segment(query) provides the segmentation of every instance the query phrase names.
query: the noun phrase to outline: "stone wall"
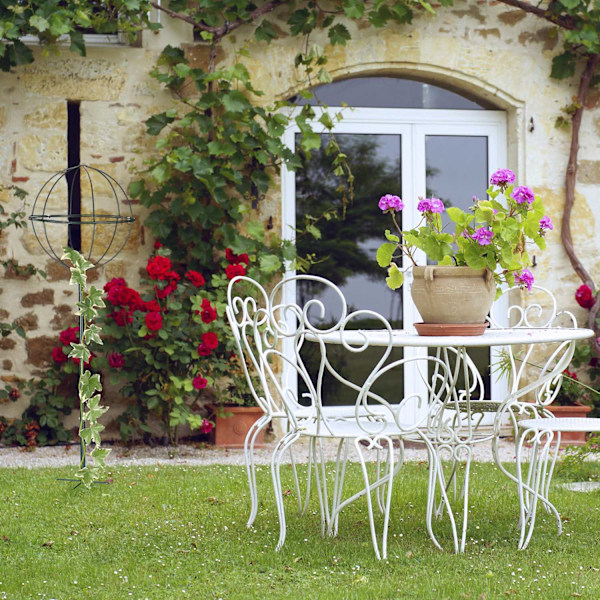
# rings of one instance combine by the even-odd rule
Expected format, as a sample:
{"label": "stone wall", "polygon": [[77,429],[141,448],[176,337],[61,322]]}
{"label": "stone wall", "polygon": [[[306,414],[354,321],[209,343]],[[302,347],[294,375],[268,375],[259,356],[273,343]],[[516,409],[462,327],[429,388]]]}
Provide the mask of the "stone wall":
{"label": "stone wall", "polygon": [[[545,198],[550,216],[557,226],[549,241],[549,249],[537,257],[536,280],[555,292],[561,305],[574,311],[583,323],[585,315],[572,298],[578,283],[560,243],[560,221],[564,198],[564,175],[571,133],[553,126],[562,106],[569,104],[577,86],[575,81],[559,82],[549,78],[552,57],[561,48],[545,22],[498,3],[457,1],[454,8],[439,7],[437,16],[422,14],[409,26],[389,25],[380,30],[348,22],[353,39],[345,46],[328,47],[333,78],[370,74],[416,77],[478,95],[508,112],[508,166],[516,172],[519,182],[533,187]],[[169,21],[161,34],[144,33],[141,47],[115,46],[90,47],[86,58],[78,57],[63,47],[56,55],[44,56],[36,49],[36,62],[0,76],[0,128],[3,142],[0,148],[0,184],[15,184],[29,191],[28,212],[38,190],[50,175],[66,166],[66,101],[81,101],[81,161],[109,172],[126,188],[135,167],[139,167],[152,150],[152,140],[145,136],[143,121],[171,100],[148,75],[161,48],[167,43],[183,43],[195,64],[206,64],[207,47],[191,42],[191,27]],[[0,283],[0,319],[20,318],[27,330],[27,342],[15,336],[0,342],[0,377],[6,380],[15,376],[26,377],[45,366],[58,331],[73,322],[74,290],[67,285],[65,270],[52,262],[40,250],[31,232],[6,231],[0,241],[0,256],[30,262],[49,271],[48,279],[5,277]],[[580,171],[577,200],[573,216],[574,243],[592,274],[600,281],[599,226],[595,217],[600,204],[600,93],[592,97],[583,122],[580,143]],[[266,92],[261,102],[289,96],[305,86],[292,64],[303,43],[299,38],[285,37],[268,46],[254,42],[250,28],[240,28],[226,39],[219,59],[223,65],[234,60],[234,50],[244,46],[250,55],[243,59],[253,76],[255,87]],[[99,284],[114,276],[123,276],[134,282],[149,253],[152,242],[143,227],[144,215],[139,206],[133,206],[136,221],[131,238],[119,258],[97,272]],[[280,223],[280,193],[275,189],[262,207],[262,219],[273,218],[276,228]],[[0,407],[0,412],[9,418],[21,415],[23,403],[10,403]],[[19,203],[4,190],[1,197],[6,208],[15,208]],[[313,41],[327,47],[327,37],[313,34]],[[278,13],[283,21],[287,18],[285,11]]]}

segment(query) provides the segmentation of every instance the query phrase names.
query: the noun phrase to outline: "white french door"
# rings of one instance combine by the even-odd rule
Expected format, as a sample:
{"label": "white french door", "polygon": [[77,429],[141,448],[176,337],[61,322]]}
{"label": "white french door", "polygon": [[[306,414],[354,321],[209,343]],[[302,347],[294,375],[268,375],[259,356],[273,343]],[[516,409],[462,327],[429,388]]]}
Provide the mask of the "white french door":
{"label": "white french door", "polygon": [[[344,118],[335,124],[334,135],[349,158],[353,172],[363,174],[356,182],[356,200],[347,209],[350,221],[338,221],[328,224],[325,239],[310,241],[310,249],[317,255],[327,256],[331,266],[317,265],[317,274],[333,273],[352,308],[368,308],[386,316],[396,327],[410,329],[420,318],[410,296],[411,274],[409,269],[403,289],[395,292],[386,289],[383,269],[378,279],[374,251],[383,239],[383,231],[391,225],[388,215],[381,215],[376,203],[382,193],[400,194],[406,206],[401,214],[403,229],[413,228],[421,219],[416,207],[419,197],[439,196],[447,204],[465,209],[472,205],[472,196],[484,197],[489,177],[495,170],[506,166],[506,114],[500,111],[369,108],[328,108],[330,114],[341,112]],[[307,211],[318,207],[321,196],[326,197],[335,183],[326,184],[327,170],[309,161],[324,160],[326,155],[317,153],[304,163],[305,172],[282,171],[282,196],[283,238],[294,240],[297,220]],[[485,373],[487,394],[494,398],[504,396],[505,385],[488,370],[495,357],[487,355],[473,358]],[[398,398],[419,391],[419,377],[407,371],[403,374],[401,386],[396,386]],[[299,131],[292,125],[283,136],[286,146],[296,148]],[[354,275],[350,267],[341,275],[340,265],[351,266],[353,258],[363,271]],[[405,347],[402,354],[408,358],[426,350]],[[288,301],[294,301],[302,291],[290,288]],[[318,116],[321,109],[317,107],[314,128],[319,131]],[[354,231],[357,237],[354,246],[348,238]],[[348,248],[345,256],[340,248],[343,244]],[[414,419],[421,417],[415,408]],[[425,256],[420,256],[420,262],[426,263]],[[374,269],[368,266],[371,258]]]}

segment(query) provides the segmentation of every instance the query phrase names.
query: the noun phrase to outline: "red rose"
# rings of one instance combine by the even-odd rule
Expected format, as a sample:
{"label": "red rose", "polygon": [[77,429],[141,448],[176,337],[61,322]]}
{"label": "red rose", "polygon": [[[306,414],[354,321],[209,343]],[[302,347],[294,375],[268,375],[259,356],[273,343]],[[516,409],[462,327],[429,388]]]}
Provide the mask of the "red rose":
{"label": "red rose", "polygon": [[123,355],[119,353],[111,353],[108,357],[108,362],[111,367],[115,368],[119,368],[123,367],[125,363]]}
{"label": "red rose", "polygon": [[113,278],[108,282],[106,283],[104,287],[104,291],[108,293],[113,287],[125,287],[127,286],[126,281],[122,278]]}
{"label": "red rose", "polygon": [[154,249],[158,250],[159,249],[164,245],[160,242],[159,241],[155,241],[154,245]]}
{"label": "red rose", "polygon": [[69,346],[73,342],[78,341],[79,337],[79,327],[71,327],[66,329],[61,332],[59,337],[61,342],[65,346]]}
{"label": "red rose", "polygon": [[172,267],[169,257],[157,256],[156,257],[150,258],[147,264],[146,270],[150,278],[156,280],[161,280],[166,278],[168,273],[171,271]]}
{"label": "red rose", "polygon": [[198,272],[193,270],[189,270],[186,274],[186,278],[196,287],[204,286],[205,280],[202,274]]}
{"label": "red rose", "polygon": [[20,393],[18,389],[16,388],[12,388],[9,393],[9,396],[12,401],[15,401],[20,397]]}
{"label": "red rose", "polygon": [[123,327],[133,322],[133,318],[130,312],[124,309],[119,310],[121,311],[112,312],[109,316],[113,318],[118,326]]}
{"label": "red rose", "polygon": [[160,312],[161,308],[159,304],[156,300],[153,300],[145,302],[144,306],[144,310],[147,312]]}
{"label": "red rose", "polygon": [[209,421],[205,419],[204,418],[203,422],[200,427],[200,432],[203,433],[209,433],[211,432],[213,428],[213,424]]}
{"label": "red rose", "polygon": [[203,298],[202,303],[201,320],[205,323],[209,323],[213,321],[217,318],[217,313],[215,309],[211,305],[209,299]]}
{"label": "red rose", "polygon": [[212,349],[207,346],[206,344],[202,343],[198,345],[197,351],[199,356],[208,356],[212,353]]}
{"label": "red rose", "polygon": [[193,380],[192,383],[193,387],[197,390],[199,390],[204,389],[207,385],[207,380],[199,375],[196,375]]}
{"label": "red rose", "polygon": [[225,268],[226,276],[230,280],[237,276],[242,276],[246,274],[246,268],[241,264],[230,264]]}
{"label": "red rose", "polygon": [[148,330],[153,331],[159,331],[162,327],[162,315],[158,312],[150,312],[145,314],[145,322]]}
{"label": "red rose", "polygon": [[65,363],[67,360],[67,356],[64,352],[62,348],[63,347],[55,347],[52,351],[52,357],[55,363],[60,364]]}
{"label": "red rose", "polygon": [[171,281],[162,289],[155,287],[156,294],[159,299],[163,299],[167,297],[177,289],[177,284],[175,281]]}
{"label": "red rose", "polygon": [[113,286],[108,290],[107,295],[107,299],[112,305],[117,306],[121,306],[121,292],[124,286]]}
{"label": "red rose", "polygon": [[563,369],[563,374],[568,377],[575,380],[578,380],[578,377],[576,372],[570,372],[569,370],[565,369],[564,371]]}
{"label": "red rose", "polygon": [[240,263],[245,263],[247,266],[249,263],[249,258],[247,253],[242,253],[244,254],[236,255],[230,248],[226,248],[226,260],[233,265],[236,265]]}
{"label": "red rose", "polygon": [[203,344],[212,350],[213,349],[217,348],[219,342],[217,335],[213,332],[208,332],[201,335]]}
{"label": "red rose", "polygon": [[578,304],[582,307],[588,309],[592,308],[595,298],[591,288],[586,284],[580,286],[577,290],[575,294],[575,298]]}
{"label": "red rose", "polygon": [[131,311],[142,310],[144,303],[139,293],[135,290],[131,288],[127,287],[120,288],[118,296],[119,300],[119,305],[124,306],[128,306]]}

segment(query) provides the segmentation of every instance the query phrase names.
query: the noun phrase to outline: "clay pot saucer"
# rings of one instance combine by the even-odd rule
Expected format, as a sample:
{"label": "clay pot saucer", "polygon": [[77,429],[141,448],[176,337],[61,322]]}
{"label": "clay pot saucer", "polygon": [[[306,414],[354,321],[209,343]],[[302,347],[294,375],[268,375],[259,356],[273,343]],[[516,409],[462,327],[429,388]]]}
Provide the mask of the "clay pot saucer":
{"label": "clay pot saucer", "polygon": [[432,323],[425,323],[420,322],[416,323],[413,323],[419,335],[424,336],[475,336],[482,335],[488,326],[488,322],[469,324]]}

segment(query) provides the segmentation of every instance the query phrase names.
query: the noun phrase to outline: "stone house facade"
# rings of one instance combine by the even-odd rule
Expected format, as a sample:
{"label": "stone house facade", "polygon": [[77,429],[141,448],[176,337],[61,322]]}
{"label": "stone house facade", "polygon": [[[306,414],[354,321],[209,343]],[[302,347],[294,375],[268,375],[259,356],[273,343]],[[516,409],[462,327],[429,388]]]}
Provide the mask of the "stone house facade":
{"label": "stone house facade", "polygon": [[[329,70],[334,80],[362,76],[382,76],[424,81],[482,101],[506,115],[506,164],[517,173],[518,181],[534,188],[544,199],[556,228],[548,241],[548,250],[537,257],[535,271],[536,281],[554,292],[562,306],[571,310],[583,321],[585,314],[574,302],[573,294],[579,282],[570,265],[560,241],[560,225],[564,196],[564,177],[570,141],[570,131],[554,127],[561,108],[570,103],[578,88],[575,80],[557,81],[549,78],[551,60],[561,47],[545,22],[496,2],[456,2],[453,8],[439,7],[437,16],[422,14],[409,25],[390,25],[383,29],[347,24],[353,38],[346,45],[329,48]],[[46,55],[37,47],[35,62],[0,75],[0,127],[3,143],[0,148],[0,185],[18,185],[29,192],[27,212],[43,183],[54,173],[66,167],[69,140],[67,103],[79,104],[81,162],[105,170],[125,187],[152,150],[153,140],[145,135],[144,120],[173,101],[148,74],[165,44],[183,45],[195,65],[207,62],[207,47],[194,39],[191,26],[162,17],[164,28],[160,33],[144,32],[137,46],[91,42],[85,59],[70,53],[66,46]],[[73,324],[74,291],[68,284],[67,271],[44,255],[30,231],[5,230],[0,239],[0,256],[45,268],[48,279],[5,276],[0,283],[0,319],[20,319],[27,332],[27,340],[12,336],[0,341],[0,376],[5,382],[16,376],[25,377],[47,365],[58,331]],[[586,111],[580,137],[580,167],[572,229],[576,248],[595,277],[600,277],[597,212],[599,207],[600,163],[600,95],[593,95]],[[232,60],[236,48],[245,47],[249,56],[242,59],[252,75],[255,87],[266,92],[263,102],[292,96],[302,87],[293,64],[301,39],[285,37],[268,46],[254,41],[249,30],[241,28],[225,40],[217,59],[222,65]],[[94,275],[100,285],[115,275],[135,281],[154,244],[145,230],[143,210],[134,204],[134,230],[121,255]],[[276,189],[262,206],[262,218],[282,227],[281,194]],[[0,405],[0,415],[18,418],[25,407],[19,402]],[[7,211],[18,207],[18,202],[4,189],[0,197]],[[314,41],[326,47],[328,41],[314,36]]]}

